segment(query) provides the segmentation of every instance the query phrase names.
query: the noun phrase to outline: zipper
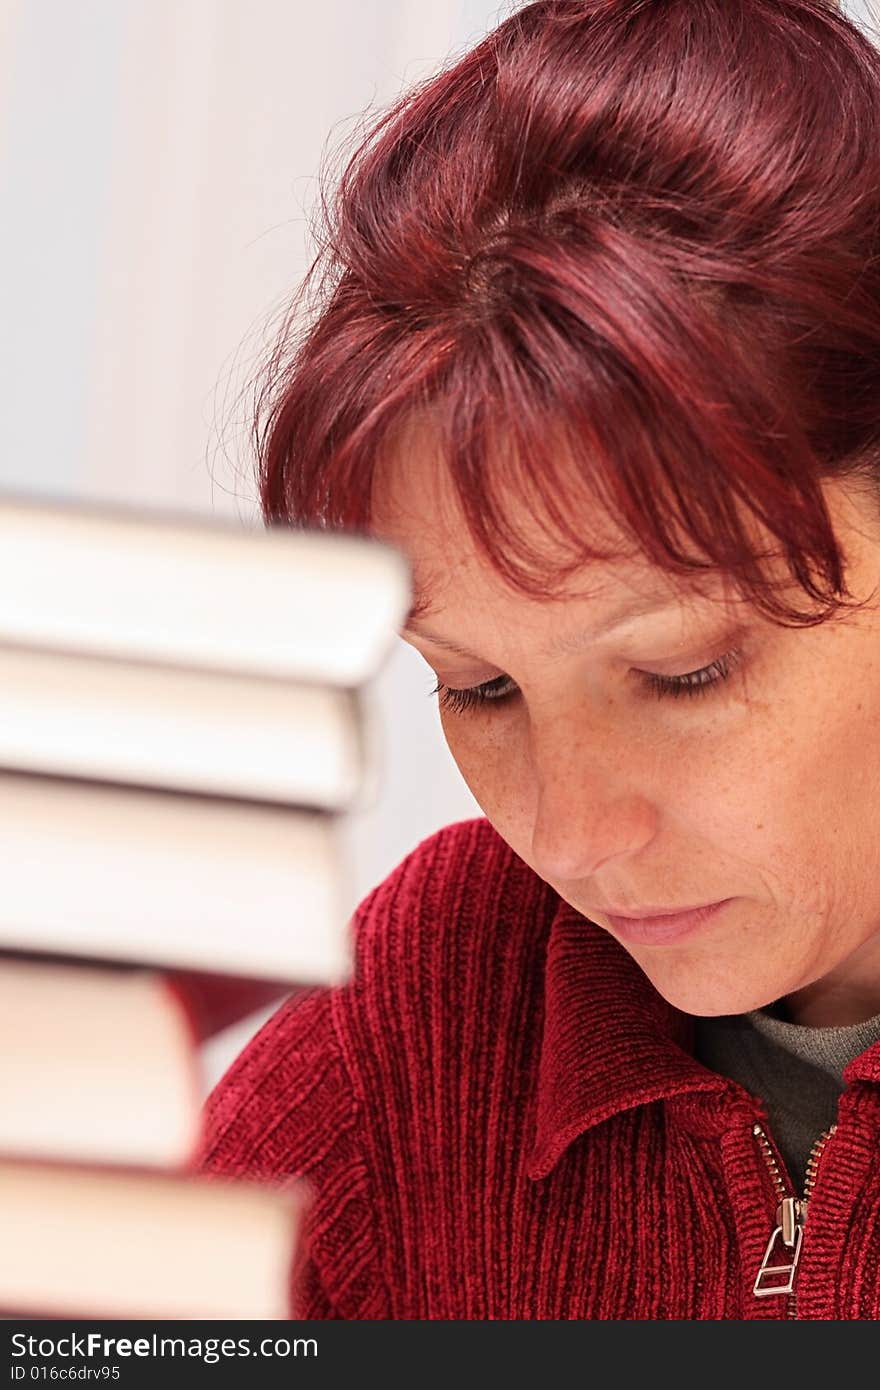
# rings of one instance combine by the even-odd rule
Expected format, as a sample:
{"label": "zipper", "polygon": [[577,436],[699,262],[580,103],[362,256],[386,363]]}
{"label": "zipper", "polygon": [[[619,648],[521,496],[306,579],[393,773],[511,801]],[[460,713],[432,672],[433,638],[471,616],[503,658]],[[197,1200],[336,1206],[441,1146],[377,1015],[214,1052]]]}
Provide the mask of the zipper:
{"label": "zipper", "polygon": [[786,1295],[787,1299],[787,1317],[797,1318],[795,1276],[801,1252],[809,1201],[815,1182],[819,1159],[825,1144],[838,1127],[836,1123],[818,1137],[810,1153],[806,1167],[803,1198],[787,1192],[785,1177],[765,1131],[759,1123],[754,1123],[752,1128],[770,1169],[779,1200],[775,1211],[775,1225],[768,1242],[753,1288],[755,1297]]}

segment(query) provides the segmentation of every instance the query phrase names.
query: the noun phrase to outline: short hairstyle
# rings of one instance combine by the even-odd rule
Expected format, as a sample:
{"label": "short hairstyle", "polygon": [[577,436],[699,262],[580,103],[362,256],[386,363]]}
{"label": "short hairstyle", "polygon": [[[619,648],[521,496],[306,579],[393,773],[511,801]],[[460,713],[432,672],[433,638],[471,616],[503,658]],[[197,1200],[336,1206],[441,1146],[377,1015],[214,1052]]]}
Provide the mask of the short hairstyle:
{"label": "short hairstyle", "polygon": [[[538,0],[515,11],[474,47],[404,95],[368,127],[322,207],[318,249],[257,383],[254,422],[260,501],[266,523],[369,532],[372,482],[377,462],[414,419],[428,420],[476,546],[509,585],[543,597],[585,563],[614,554],[602,544],[603,518],[637,550],[672,575],[721,570],[771,620],[790,625],[822,622],[846,604],[844,564],[821,485],[824,478],[848,478],[880,499],[880,49],[828,0]],[[516,530],[514,496],[545,521],[555,558],[529,547]],[[814,607],[791,604],[765,562],[773,553]]]}

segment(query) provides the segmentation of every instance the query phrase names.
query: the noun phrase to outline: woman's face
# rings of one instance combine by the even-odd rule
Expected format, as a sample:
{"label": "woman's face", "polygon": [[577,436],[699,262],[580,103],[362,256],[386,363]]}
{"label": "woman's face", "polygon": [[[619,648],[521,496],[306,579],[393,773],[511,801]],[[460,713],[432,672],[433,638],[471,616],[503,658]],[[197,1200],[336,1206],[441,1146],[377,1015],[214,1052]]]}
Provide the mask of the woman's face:
{"label": "woman's face", "polygon": [[[859,615],[809,628],[782,628],[761,616],[718,581],[701,595],[682,596],[662,572],[642,561],[591,563],[569,598],[539,601],[514,591],[476,554],[442,469],[423,467],[390,469],[376,474],[373,529],[409,556],[416,590],[427,592],[436,611],[402,633],[447,687],[458,690],[487,685],[492,699],[464,710],[441,706],[441,721],[451,753],[484,814],[511,848],[573,907],[617,937],[605,908],[634,913],[731,900],[696,932],[670,944],[622,944],[669,1003],[695,1015],[741,1013],[786,996],[790,1017],[814,1025],[855,1023],[880,1011],[880,611],[875,600]],[[828,504],[851,565],[847,578],[854,597],[872,596],[880,583],[880,535],[876,502],[851,496],[837,483],[827,485]],[[704,681],[728,668],[730,676],[693,693],[673,695],[650,689],[646,674],[668,678],[708,668]],[[652,611],[619,614],[638,603]]]}

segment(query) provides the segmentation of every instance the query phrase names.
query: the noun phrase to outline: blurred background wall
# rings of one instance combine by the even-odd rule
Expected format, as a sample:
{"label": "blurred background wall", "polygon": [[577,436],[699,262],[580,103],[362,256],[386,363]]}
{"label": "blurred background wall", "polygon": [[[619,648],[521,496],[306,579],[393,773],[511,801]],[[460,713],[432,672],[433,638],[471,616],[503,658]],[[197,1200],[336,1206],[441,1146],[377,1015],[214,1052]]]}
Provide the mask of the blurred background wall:
{"label": "blurred background wall", "polygon": [[[354,134],[368,108],[376,111],[499,21],[495,0],[324,0],[317,6],[298,0],[0,0],[0,299],[3,321],[0,378],[0,488],[169,507],[253,521],[257,517],[243,391],[268,341],[270,320],[302,278],[309,260],[309,226],[322,156]],[[400,641],[370,694],[385,738],[380,803],[348,821],[352,906],[422,839],[443,824],[480,813],[445,747],[426,663]],[[222,1069],[263,1015],[209,1047],[210,1079]]]}
{"label": "blurred background wall", "polygon": [[[517,8],[521,0],[324,0],[316,5],[300,0],[0,0],[0,306],[0,488],[173,508],[255,521],[257,514],[247,443],[247,404],[241,393],[265,350],[271,317],[285,302],[309,264],[309,225],[322,157],[411,84],[448,62]],[[352,906],[423,838],[445,823],[480,813],[445,747],[425,662],[400,641],[372,691],[386,748],[381,797],[375,810],[351,819]],[[208,1072],[216,1076],[263,1016],[211,1048]],[[842,7],[858,22],[877,21],[870,0],[853,0]]]}

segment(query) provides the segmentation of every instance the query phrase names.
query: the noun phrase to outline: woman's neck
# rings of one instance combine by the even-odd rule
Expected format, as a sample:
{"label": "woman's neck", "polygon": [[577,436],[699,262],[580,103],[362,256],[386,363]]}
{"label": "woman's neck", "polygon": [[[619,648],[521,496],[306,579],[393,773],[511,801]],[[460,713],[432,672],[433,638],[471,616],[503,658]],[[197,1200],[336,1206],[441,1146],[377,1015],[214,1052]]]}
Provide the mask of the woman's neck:
{"label": "woman's neck", "polygon": [[788,994],[777,1001],[781,1016],[791,1022],[811,1027],[843,1027],[862,1023],[880,1014],[880,931],[875,931],[854,951],[829,972],[813,982]]}

